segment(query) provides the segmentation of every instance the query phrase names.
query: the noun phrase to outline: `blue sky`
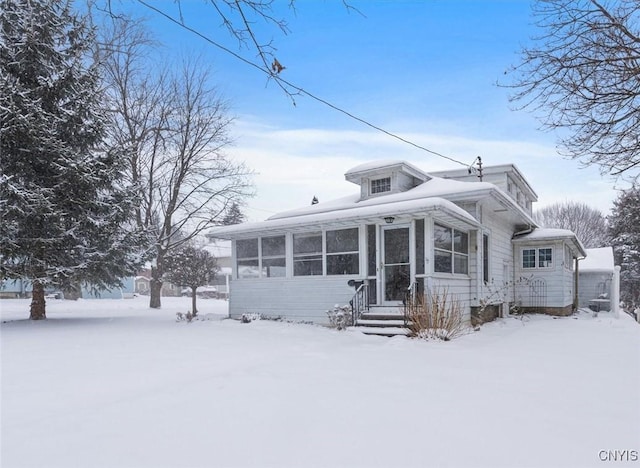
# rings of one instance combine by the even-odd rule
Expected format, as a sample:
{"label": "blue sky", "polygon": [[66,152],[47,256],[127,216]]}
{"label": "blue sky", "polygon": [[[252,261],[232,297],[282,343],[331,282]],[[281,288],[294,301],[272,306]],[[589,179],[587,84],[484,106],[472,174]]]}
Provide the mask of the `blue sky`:
{"label": "blue sky", "polygon": [[[607,213],[616,195],[616,182],[600,175],[597,167],[582,169],[579,162],[563,159],[555,149],[555,135],[538,130],[539,124],[528,112],[512,110],[508,100],[509,90],[496,85],[510,66],[518,62],[518,52],[538,31],[533,27],[529,1],[431,0],[416,1],[368,0],[348,0],[360,13],[346,9],[341,0],[297,0],[294,11],[288,7],[289,1],[276,1],[272,15],[288,20],[290,32],[286,36],[272,26],[255,23],[255,33],[262,42],[274,41],[276,58],[284,65],[283,78],[349,112],[427,148],[468,164],[480,155],[485,165],[515,163],[539,195],[538,207],[564,200],[582,201]],[[230,103],[236,122],[232,132],[236,142],[228,153],[255,169],[256,197],[247,201],[246,211],[251,220],[262,220],[271,214],[308,204],[314,195],[323,201],[353,193],[358,187],[345,181],[343,174],[352,166],[375,159],[404,159],[427,171],[461,167],[457,164],[404,144],[305,96],[296,97],[296,107],[282,91],[263,74],[139,4],[125,1],[120,5],[149,17],[149,27],[165,45],[167,58],[195,52],[214,69],[214,82]],[[249,60],[256,61],[255,50],[241,46],[228,34],[210,3],[203,0],[182,0],[182,12],[186,24]],[[172,16],[179,16],[176,3],[166,0],[153,3]]]}

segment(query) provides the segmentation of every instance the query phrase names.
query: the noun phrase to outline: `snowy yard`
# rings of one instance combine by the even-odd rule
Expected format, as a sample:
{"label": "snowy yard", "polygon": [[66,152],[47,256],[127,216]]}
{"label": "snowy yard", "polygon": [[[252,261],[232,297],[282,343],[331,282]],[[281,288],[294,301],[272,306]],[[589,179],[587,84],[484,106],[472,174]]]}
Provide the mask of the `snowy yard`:
{"label": "snowy yard", "polygon": [[213,321],[175,322],[175,313],[189,310],[189,298],[164,298],[163,310],[148,310],[146,297],[127,300],[48,301],[46,322],[29,322],[27,300],[1,300],[1,467],[30,467],[426,467],[538,467],[639,466],[639,462],[601,462],[604,451],[640,450],[640,327],[624,314],[619,320],[606,313],[555,319],[539,316],[505,319],[483,326],[481,330],[448,343],[365,336],[357,332],[339,332],[316,326],[260,321],[244,324],[226,319],[225,301],[200,300],[201,314],[216,314]]}

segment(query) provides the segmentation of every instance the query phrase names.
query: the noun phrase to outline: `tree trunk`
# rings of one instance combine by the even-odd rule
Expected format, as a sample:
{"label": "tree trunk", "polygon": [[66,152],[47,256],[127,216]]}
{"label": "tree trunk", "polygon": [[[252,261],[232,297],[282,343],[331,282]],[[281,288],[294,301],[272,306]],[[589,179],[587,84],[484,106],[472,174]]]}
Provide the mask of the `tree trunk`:
{"label": "tree trunk", "polygon": [[159,279],[152,278],[150,282],[150,302],[149,307],[152,308],[157,308],[157,309],[161,308],[161,297],[162,281],[158,280]]}
{"label": "tree trunk", "polygon": [[194,318],[197,314],[196,301],[197,294],[196,293],[196,289],[198,288],[192,288],[192,314]]}
{"label": "tree trunk", "polygon": [[45,299],[44,288],[42,284],[38,281],[34,281],[33,286],[32,296],[32,300],[30,308],[30,320],[39,320],[46,319],[45,306]]}
{"label": "tree trunk", "polygon": [[155,265],[151,267],[150,296],[150,308],[161,308],[161,292],[163,283],[162,279],[164,272],[164,253],[158,248]]}

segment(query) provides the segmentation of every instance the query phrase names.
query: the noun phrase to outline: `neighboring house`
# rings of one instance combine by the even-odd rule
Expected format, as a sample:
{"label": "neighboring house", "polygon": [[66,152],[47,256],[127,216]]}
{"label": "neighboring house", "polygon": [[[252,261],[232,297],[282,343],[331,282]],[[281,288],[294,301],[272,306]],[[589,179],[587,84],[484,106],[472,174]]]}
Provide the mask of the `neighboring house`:
{"label": "neighboring house", "polygon": [[[90,285],[83,285],[81,289],[81,293],[75,297],[87,299],[91,298],[116,299],[128,298],[133,297],[134,291],[134,277],[126,277],[121,279],[122,287],[116,287],[104,290],[93,290]],[[0,298],[31,298],[32,294],[32,287],[30,282],[26,280],[14,280],[3,282],[0,286]],[[45,292],[52,297],[62,299],[66,297],[59,289],[46,289]]]}
{"label": "neighboring house", "polygon": [[0,298],[24,298],[31,297],[31,292],[32,290],[30,281],[20,279],[18,280],[12,280],[0,281]]}
{"label": "neighboring house", "polygon": [[[151,269],[147,268],[138,272],[138,274],[135,278],[135,293],[142,295],[149,295],[150,293]],[[167,281],[164,281],[161,289],[161,295],[164,297],[170,297],[181,296],[182,288],[179,286]]]}
{"label": "neighboring house", "polygon": [[[439,172],[436,177],[404,161],[384,161],[360,165],[348,171],[344,178],[360,187],[355,195],[274,215],[265,221],[215,228],[207,236],[232,240],[233,279],[230,290],[230,317],[239,317],[246,312],[301,321],[328,323],[326,311],[354,300],[356,309],[387,311],[398,310],[409,292],[444,290],[462,302],[467,319],[473,315],[478,321],[489,320],[516,304],[521,310],[566,315],[573,310],[575,289],[573,280],[575,259],[585,257],[585,250],[572,232],[538,229],[530,214],[537,196],[514,164],[484,168],[485,182],[469,176],[466,170]],[[544,297],[540,298],[540,281],[545,283]],[[486,309],[480,306],[487,300],[492,304]]]}
{"label": "neighboring house", "polygon": [[212,242],[204,247],[212,256],[216,258],[219,269],[215,279],[209,283],[216,287],[218,294],[217,296],[221,298],[227,298],[232,276],[232,244],[229,240],[213,239]]}
{"label": "neighboring house", "polygon": [[611,289],[616,286],[613,280],[615,271],[613,247],[604,247],[602,248],[587,249],[587,257],[583,260],[579,262],[578,272],[579,280],[579,307],[594,307],[600,310],[610,310],[611,306],[610,299],[613,297],[620,297]]}

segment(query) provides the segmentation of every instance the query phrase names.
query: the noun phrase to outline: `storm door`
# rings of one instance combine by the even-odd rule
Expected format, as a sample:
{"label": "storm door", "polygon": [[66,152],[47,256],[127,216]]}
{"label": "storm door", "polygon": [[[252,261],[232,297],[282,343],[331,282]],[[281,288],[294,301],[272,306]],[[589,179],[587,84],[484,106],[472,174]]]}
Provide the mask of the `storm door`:
{"label": "storm door", "polygon": [[384,226],[382,232],[382,285],[383,303],[389,305],[396,305],[402,301],[410,284],[410,269],[409,246],[410,242],[409,227],[390,227]]}

